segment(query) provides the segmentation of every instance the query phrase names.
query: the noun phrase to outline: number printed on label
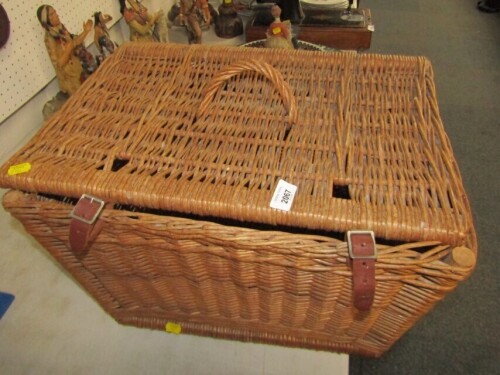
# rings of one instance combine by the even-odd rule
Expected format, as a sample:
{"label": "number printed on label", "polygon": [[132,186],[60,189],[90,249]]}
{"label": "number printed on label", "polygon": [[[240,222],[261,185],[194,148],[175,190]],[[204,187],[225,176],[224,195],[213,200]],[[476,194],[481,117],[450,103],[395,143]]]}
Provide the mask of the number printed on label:
{"label": "number printed on label", "polygon": [[272,199],[270,203],[270,207],[281,210],[288,211],[290,210],[297,190],[297,186],[291,184],[285,181],[280,179],[276,188],[273,195]]}

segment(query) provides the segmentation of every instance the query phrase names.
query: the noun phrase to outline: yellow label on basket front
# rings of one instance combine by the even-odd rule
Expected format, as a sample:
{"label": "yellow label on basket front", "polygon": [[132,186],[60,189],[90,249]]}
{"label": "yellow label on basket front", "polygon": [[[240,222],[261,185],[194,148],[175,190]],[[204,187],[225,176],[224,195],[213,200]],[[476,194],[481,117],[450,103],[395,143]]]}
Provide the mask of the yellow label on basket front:
{"label": "yellow label on basket front", "polygon": [[272,33],[275,35],[280,33],[281,32],[281,28],[280,27],[276,27],[272,29]]}
{"label": "yellow label on basket front", "polygon": [[181,333],[181,325],[176,323],[171,322],[167,322],[165,327],[166,331],[166,332],[170,333],[177,334],[177,335]]}
{"label": "yellow label on basket front", "polygon": [[22,163],[20,164],[14,165],[9,167],[8,172],[7,172],[9,176],[11,176],[28,172],[31,170],[31,164],[29,163]]}

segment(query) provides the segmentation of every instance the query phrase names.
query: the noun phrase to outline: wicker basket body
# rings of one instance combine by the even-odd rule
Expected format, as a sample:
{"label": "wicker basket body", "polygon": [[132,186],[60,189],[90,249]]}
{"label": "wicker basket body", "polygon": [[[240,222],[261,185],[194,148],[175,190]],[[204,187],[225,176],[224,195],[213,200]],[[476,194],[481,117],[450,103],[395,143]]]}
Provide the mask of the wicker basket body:
{"label": "wicker basket body", "polygon": [[[4,197],[4,205],[28,230],[78,280],[115,319],[126,324],[163,329],[168,321],[181,324],[183,332],[379,356],[473,270],[477,248],[471,213],[457,167],[438,112],[431,66],[425,58],[352,54],[144,44],[121,46],[42,129],[37,136],[0,169],[0,186],[15,189]],[[344,232],[355,229],[372,230],[377,238],[378,255],[375,268],[376,291],[373,304],[368,311],[358,311],[352,304],[351,271]],[[72,253],[68,241],[69,213],[80,194],[91,194],[108,202],[100,217],[102,229],[85,254]],[[276,210],[268,206],[279,178],[298,186],[291,211]],[[11,167],[29,162],[30,170],[12,174]]]}

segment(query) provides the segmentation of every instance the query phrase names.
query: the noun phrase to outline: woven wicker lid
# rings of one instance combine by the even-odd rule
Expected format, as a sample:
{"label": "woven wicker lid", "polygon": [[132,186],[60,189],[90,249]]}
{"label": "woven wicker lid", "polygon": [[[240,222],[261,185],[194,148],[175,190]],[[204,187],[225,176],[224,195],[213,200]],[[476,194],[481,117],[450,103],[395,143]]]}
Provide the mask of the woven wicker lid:
{"label": "woven wicker lid", "polygon": [[[127,44],[119,48],[22,150],[13,156],[0,170],[0,186],[33,192],[41,192],[73,197],[88,193],[111,202],[254,222],[342,232],[352,229],[372,229],[381,238],[405,241],[436,240],[453,244],[465,244],[474,233],[470,210],[456,163],[439,115],[431,66],[425,58],[361,54],[156,44]],[[280,178],[298,187],[290,212],[270,208],[270,202]],[[12,167],[29,162],[30,171],[14,174]]]}

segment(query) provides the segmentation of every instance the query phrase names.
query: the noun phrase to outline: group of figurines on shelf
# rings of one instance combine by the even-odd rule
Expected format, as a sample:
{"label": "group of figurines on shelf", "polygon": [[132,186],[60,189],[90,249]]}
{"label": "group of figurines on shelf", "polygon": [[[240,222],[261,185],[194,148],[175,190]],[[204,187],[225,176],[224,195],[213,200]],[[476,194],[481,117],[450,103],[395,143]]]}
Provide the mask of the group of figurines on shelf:
{"label": "group of figurines on shelf", "polygon": [[230,38],[243,34],[243,23],[237,12],[237,6],[233,0],[224,0],[217,10],[206,0],[182,0],[176,1],[169,11],[166,17],[162,10],[150,14],[145,6],[138,0],[119,0],[120,4],[120,11],[129,28],[131,41],[135,41],[168,42],[168,28],[174,26],[185,27],[189,44],[201,44],[203,31],[208,29],[214,24],[216,35],[223,38]]}
{"label": "group of figurines on shelf", "polygon": [[[70,33],[60,19],[55,8],[50,5],[41,5],[37,10],[37,17],[41,25],[45,30],[44,42],[59,82],[60,91],[67,96],[72,95],[81,85],[97,68],[109,54],[113,53],[118,46],[110,37],[107,24],[112,20],[111,16],[96,11],[93,15],[93,21],[89,19],[83,23],[83,31],[77,35]],[[162,10],[155,12],[151,12],[138,0],[119,0],[120,11],[130,31],[130,41],[168,42],[168,26],[177,25],[185,27],[188,32],[188,39],[190,43],[201,43],[202,30],[210,26],[220,17],[207,0],[181,0],[173,6],[169,14],[170,25]],[[84,41],[94,28],[94,42],[98,52],[95,56],[85,46]],[[225,8],[232,9],[233,1],[225,0],[221,7],[223,14],[230,14]],[[228,31],[228,27],[220,27],[222,35]],[[242,22],[239,33],[243,32]],[[233,15],[237,15],[235,10]]]}
{"label": "group of figurines on shelf", "polygon": [[[107,24],[112,20],[111,16],[98,12],[93,13],[93,21],[89,19],[83,23],[83,31],[77,35],[70,33],[61,21],[55,9],[49,5],[41,5],[37,11],[37,16],[40,23],[45,30],[45,36],[44,41],[51,61],[55,69],[61,92],[68,96],[72,95],[88,77],[92,74],[108,55],[112,54],[118,46],[110,37]],[[230,38],[243,33],[243,23],[237,12],[247,6],[231,0],[223,0],[217,11],[207,0],[181,0],[176,2],[165,17],[162,10],[155,12],[151,12],[138,0],[118,0],[123,18],[130,30],[130,41],[168,42],[168,28],[174,26],[186,27],[189,43],[201,43],[203,31],[214,24],[216,33],[219,37]],[[281,21],[280,17],[282,9],[277,5],[273,5],[270,12],[273,19],[267,31],[267,40],[264,46],[272,48],[293,48],[292,39],[292,28],[290,20]],[[98,53],[94,56],[84,44],[85,39],[94,28],[94,40]],[[283,0],[276,2],[286,4],[284,11],[299,14],[295,11],[300,9],[300,2],[292,0]]]}
{"label": "group of figurines on shelf", "polygon": [[[168,19],[171,24],[177,26],[185,26],[187,31],[189,43],[201,43],[203,31],[214,25],[216,36],[223,38],[231,38],[243,34],[243,22],[238,12],[245,9],[251,8],[252,2],[241,3],[237,0],[222,0],[222,3],[216,11],[213,6],[206,0],[181,0],[174,4],[168,14]],[[276,0],[272,3],[268,0],[261,0],[260,2],[268,3],[270,11],[271,20],[269,20],[270,25],[267,32],[267,37],[273,39],[265,45],[273,48],[289,48],[291,46],[292,25],[301,20],[304,16],[299,0]],[[280,18],[282,10],[286,20],[283,23]]]}
{"label": "group of figurines on shelf", "polygon": [[[208,28],[213,24],[215,28],[216,35],[222,38],[231,38],[243,34],[243,21],[237,12],[251,7],[252,2],[240,3],[236,0],[222,0],[222,4],[218,7],[218,11],[206,0],[180,0],[178,3],[174,4],[169,13],[168,18],[171,24],[178,26],[185,26],[188,34],[189,43],[201,43],[202,37],[202,31]],[[305,17],[299,0],[276,0],[270,4],[270,0],[256,0],[260,2],[268,3],[270,11],[269,15],[271,18],[268,23],[270,24],[266,32],[267,38],[265,46],[272,48],[294,48],[294,44],[292,43],[293,27]],[[283,13],[285,21],[280,20]]]}
{"label": "group of figurines on shelf", "polygon": [[243,24],[242,20],[237,13],[237,6],[233,0],[223,0],[222,4],[218,7],[218,11],[206,0],[180,0],[172,6],[168,14],[168,20],[172,25],[185,27],[187,32],[188,40],[190,44],[199,44],[202,40],[202,34],[204,30],[208,30],[213,24],[214,26],[216,35],[222,38],[231,38],[243,34]]}
{"label": "group of figurines on shelf", "polygon": [[[73,94],[80,86],[97,68],[107,56],[115,51],[117,44],[111,40],[106,24],[112,20],[111,16],[96,12],[93,14],[94,22],[90,19],[83,23],[83,31],[77,35],[71,34],[60,20],[56,11],[51,5],[41,5],[37,10],[37,17],[41,25],[45,30],[44,42],[51,61],[55,69],[61,91],[68,96]],[[94,41],[99,54],[95,56],[86,48],[84,42],[86,37],[94,28]]]}

